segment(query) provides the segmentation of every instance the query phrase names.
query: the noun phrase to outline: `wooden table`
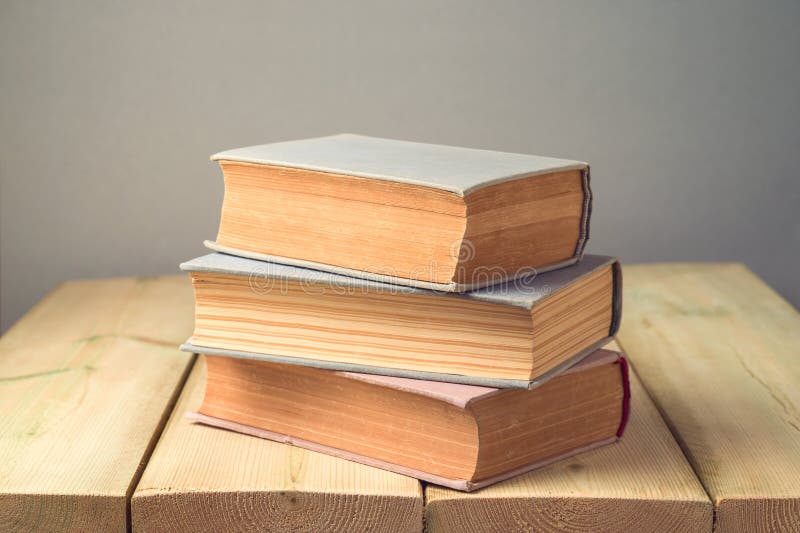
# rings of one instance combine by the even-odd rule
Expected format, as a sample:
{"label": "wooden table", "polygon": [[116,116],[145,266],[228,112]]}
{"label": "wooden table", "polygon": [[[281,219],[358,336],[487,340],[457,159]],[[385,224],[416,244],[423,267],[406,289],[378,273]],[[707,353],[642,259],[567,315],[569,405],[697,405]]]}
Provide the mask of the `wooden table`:
{"label": "wooden table", "polygon": [[191,334],[193,302],[188,280],[175,277],[82,281],[63,284],[36,306],[0,340],[0,531],[421,531],[505,531],[800,531],[800,315],[741,264],[625,266],[624,320],[618,340],[633,365],[632,419],[621,443],[574,457],[472,494],[459,493],[399,475],[296,448],[192,424],[183,416],[201,400],[205,368],[203,359],[179,352],[175,347]]}

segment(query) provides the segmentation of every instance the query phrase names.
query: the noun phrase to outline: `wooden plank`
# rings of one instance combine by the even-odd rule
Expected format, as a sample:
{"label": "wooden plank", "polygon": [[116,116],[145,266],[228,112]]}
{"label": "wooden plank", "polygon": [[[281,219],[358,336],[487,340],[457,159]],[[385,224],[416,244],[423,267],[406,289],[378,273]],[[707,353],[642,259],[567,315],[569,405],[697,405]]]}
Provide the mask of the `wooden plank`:
{"label": "wooden plank", "polygon": [[624,272],[626,286],[623,323],[619,339],[714,502],[716,512],[715,527],[716,531],[800,531],[800,314],[741,264],[710,265],[666,264],[627,267]]}
{"label": "wooden plank", "polygon": [[618,443],[564,460],[547,467],[473,493],[467,494],[431,485],[426,488],[426,522],[431,532],[510,531],[589,531],[622,532],[644,531],[709,532],[712,526],[712,508],[707,496],[635,374],[631,372],[631,415],[626,432]]}
{"label": "wooden plank", "polygon": [[132,501],[132,530],[147,532],[163,531],[176,532],[268,530],[273,531],[421,531],[423,508],[422,492],[418,480],[291,446],[195,424],[186,419],[186,413],[197,410],[202,400],[205,381],[205,360],[200,356],[134,494]]}
{"label": "wooden plank", "polygon": [[175,347],[192,332],[192,291],[186,278],[172,277],[70,282],[60,286],[29,312],[0,341],[0,531],[126,531],[128,522],[128,499],[184,379],[192,358]]}

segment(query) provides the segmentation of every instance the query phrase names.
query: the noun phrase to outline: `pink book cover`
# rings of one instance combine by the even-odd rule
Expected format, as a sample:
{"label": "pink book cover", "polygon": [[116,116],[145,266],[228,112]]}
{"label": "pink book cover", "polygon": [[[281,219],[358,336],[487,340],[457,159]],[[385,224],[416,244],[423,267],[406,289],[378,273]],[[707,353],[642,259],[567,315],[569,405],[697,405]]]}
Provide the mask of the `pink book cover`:
{"label": "pink book cover", "polygon": [[[627,361],[618,352],[600,349],[562,374],[578,372],[600,365],[614,363],[619,365],[623,389],[623,402],[619,426],[615,436],[587,444],[498,475],[476,481],[448,478],[314,442],[286,434],[271,431],[197,413],[188,413],[188,417],[198,423],[292,445],[405,475],[436,484],[463,491],[472,491],[547,465],[564,458],[614,442],[622,437],[628,420],[630,408],[630,392]],[[383,387],[400,390],[434,398],[464,408],[477,399],[500,393],[505,389],[368,374],[336,372],[350,379],[365,381]],[[538,394],[535,389],[528,394]],[[321,372],[332,372],[327,370],[317,370]]]}

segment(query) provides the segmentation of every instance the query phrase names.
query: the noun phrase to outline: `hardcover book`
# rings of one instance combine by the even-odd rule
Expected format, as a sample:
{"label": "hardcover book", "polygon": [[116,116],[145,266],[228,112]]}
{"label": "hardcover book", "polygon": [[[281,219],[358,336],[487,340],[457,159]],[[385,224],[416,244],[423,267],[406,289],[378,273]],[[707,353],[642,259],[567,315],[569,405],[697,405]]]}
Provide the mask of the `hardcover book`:
{"label": "hardcover book", "polygon": [[571,365],[606,343],[617,330],[621,309],[621,277],[619,264],[615,258],[589,255],[576,265],[463,293],[446,293],[349,277],[331,273],[216,253],[197,258],[180,266],[191,275],[195,294],[196,310],[194,334],[181,349],[209,355],[226,355],[339,370],[506,388],[530,388]]}
{"label": "hardcover book", "polygon": [[189,415],[199,422],[326,453],[461,490],[474,490],[579,452],[616,441],[624,432],[629,406],[629,392],[626,362],[617,353],[600,349],[575,366],[535,390],[502,389],[322,370],[299,366],[224,357],[207,357],[207,381],[205,397],[198,413]]}
{"label": "hardcover book", "polygon": [[532,267],[540,272],[569,265],[580,259],[588,237],[591,202],[588,165],[580,161],[383,139],[354,135],[333,136],[234,149],[211,156],[221,164],[225,182],[225,193],[217,241],[205,244],[215,251],[375,280],[432,289],[459,292],[526,275]]}

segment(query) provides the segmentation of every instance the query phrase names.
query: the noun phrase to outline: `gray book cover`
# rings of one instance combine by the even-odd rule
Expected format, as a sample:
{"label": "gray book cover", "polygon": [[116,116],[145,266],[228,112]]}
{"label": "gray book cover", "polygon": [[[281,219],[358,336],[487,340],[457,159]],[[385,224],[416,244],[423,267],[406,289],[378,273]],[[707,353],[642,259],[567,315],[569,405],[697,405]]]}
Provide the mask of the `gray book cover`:
{"label": "gray book cover", "polygon": [[340,134],[324,137],[282,142],[226,150],[213,155],[212,160],[223,160],[288,167],[419,185],[449,191],[461,196],[493,184],[524,177],[569,170],[587,170],[589,165],[585,162],[548,157],[379,138],[352,134]]}
{"label": "gray book cover", "polygon": [[343,288],[356,288],[361,290],[434,295],[443,298],[457,298],[518,307],[531,310],[540,302],[579,279],[589,275],[611,264],[614,280],[611,327],[607,338],[593,344],[550,371],[531,380],[497,379],[426,372],[327,361],[271,354],[219,349],[209,346],[198,346],[188,342],[180,346],[182,350],[197,353],[247,358],[336,370],[502,388],[532,388],[570,367],[609,342],[619,327],[621,311],[621,269],[618,261],[612,257],[587,254],[582,261],[570,267],[529,276],[463,293],[441,292],[413,287],[395,285],[300,267],[260,261],[215,252],[180,264],[181,270],[188,272],[206,272],[267,280],[281,280]]}
{"label": "gray book cover", "polygon": [[[323,137],[281,142],[226,150],[213,155],[212,160],[258,164],[301,169],[416,185],[450,192],[462,197],[482,188],[507,181],[563,171],[579,170],[582,174],[584,200],[582,210],[579,238],[572,257],[546,265],[540,265],[540,272],[556,269],[573,264],[581,259],[588,237],[592,201],[589,166],[586,162],[532,155],[405,141],[350,134],[339,134]],[[488,284],[485,279],[473,280],[468,283],[427,281],[352,268],[345,266],[281,255],[237,248],[206,239],[205,246],[213,251],[266,261],[320,270],[377,281],[452,292],[465,292]],[[516,273],[509,272],[502,280],[511,279]]]}

